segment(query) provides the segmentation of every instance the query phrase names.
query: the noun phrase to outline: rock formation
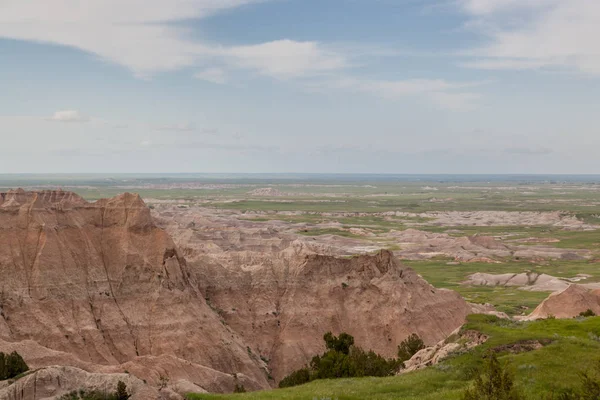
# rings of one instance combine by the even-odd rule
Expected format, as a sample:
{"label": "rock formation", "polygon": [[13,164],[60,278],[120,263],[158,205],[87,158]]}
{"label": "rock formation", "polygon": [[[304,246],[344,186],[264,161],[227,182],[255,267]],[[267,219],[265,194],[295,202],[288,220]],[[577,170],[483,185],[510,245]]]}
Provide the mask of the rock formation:
{"label": "rock formation", "polygon": [[588,310],[592,310],[596,315],[600,315],[600,289],[590,290],[580,285],[572,284],[563,291],[553,293],[546,299],[525,319],[530,320],[541,319],[550,317],[563,318],[572,318],[578,316],[579,314]]}
{"label": "rock formation", "polygon": [[268,364],[276,381],[310,361],[312,356],[323,352],[322,337],[325,332],[347,332],[354,336],[358,345],[390,357],[395,356],[398,344],[412,333],[417,333],[430,345],[444,338],[461,325],[472,309],[457,293],[447,290],[435,289],[409,268],[403,267],[388,250],[376,254],[347,257],[336,257],[336,248],[313,247],[311,238],[289,237],[269,229],[245,228],[240,220],[239,225],[226,228],[217,220],[197,215],[192,209],[176,215],[160,215],[159,220],[174,238],[186,258],[200,290],[233,330],[239,333],[254,352],[258,353]]}
{"label": "rock formation", "polygon": [[[171,380],[184,378],[210,390],[224,390],[225,384],[210,386],[227,376],[233,388],[233,373],[243,375],[247,389],[267,388],[269,384],[261,361],[251,357],[239,336],[223,324],[219,317],[211,310],[198,290],[184,259],[167,233],[154,225],[148,208],[137,195],[126,194],[110,199],[89,203],[72,193],[59,191],[27,192],[18,190],[0,194],[0,347],[0,351],[7,351],[20,342],[22,354],[31,367],[38,368],[51,364],[72,365],[92,371],[112,367],[112,372],[123,371],[122,364],[137,372],[139,378],[155,384],[161,374],[170,375]],[[160,361],[163,356],[171,357],[169,365],[179,368],[163,368]],[[148,357],[157,362],[148,364]]]}
{"label": "rock formation", "polygon": [[43,368],[1,389],[0,399],[17,400],[9,394],[31,390],[60,395],[80,384],[91,389],[114,384],[116,374],[129,372],[131,388],[137,398],[153,398],[162,375],[169,378],[172,385],[159,393],[164,396],[169,390],[227,392],[240,383],[248,390],[267,388],[323,351],[322,336],[326,331],[351,333],[361,347],[394,357],[398,343],[415,332],[428,344],[435,344],[460,326],[472,308],[455,292],[432,287],[411,269],[403,267],[388,250],[371,255],[341,257],[339,249],[271,229],[248,229],[222,224],[218,219],[208,220],[186,209],[175,215],[158,215],[160,228],[142,200],[136,195],[127,194],[91,203],[74,194],[61,191],[26,192],[19,190],[0,195],[0,352],[18,351],[32,368]]}

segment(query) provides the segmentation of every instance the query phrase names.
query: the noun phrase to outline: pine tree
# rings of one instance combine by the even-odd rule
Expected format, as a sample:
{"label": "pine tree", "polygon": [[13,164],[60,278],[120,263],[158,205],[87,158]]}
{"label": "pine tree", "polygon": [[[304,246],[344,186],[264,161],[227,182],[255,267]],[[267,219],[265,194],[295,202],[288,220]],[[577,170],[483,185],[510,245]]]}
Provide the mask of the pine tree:
{"label": "pine tree", "polygon": [[511,373],[506,367],[501,365],[494,352],[488,352],[484,367],[480,374],[476,377],[474,386],[468,389],[463,396],[463,400],[522,400],[524,396],[514,387],[514,379]]}

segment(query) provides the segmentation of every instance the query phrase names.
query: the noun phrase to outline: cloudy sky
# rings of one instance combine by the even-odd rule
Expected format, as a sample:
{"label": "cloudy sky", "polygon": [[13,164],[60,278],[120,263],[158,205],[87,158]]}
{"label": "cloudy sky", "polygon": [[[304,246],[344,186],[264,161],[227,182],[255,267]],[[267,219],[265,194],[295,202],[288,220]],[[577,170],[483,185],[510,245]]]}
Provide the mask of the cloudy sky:
{"label": "cloudy sky", "polygon": [[125,0],[0,0],[0,173],[33,172],[313,172],[446,173],[600,173],[600,0]]}

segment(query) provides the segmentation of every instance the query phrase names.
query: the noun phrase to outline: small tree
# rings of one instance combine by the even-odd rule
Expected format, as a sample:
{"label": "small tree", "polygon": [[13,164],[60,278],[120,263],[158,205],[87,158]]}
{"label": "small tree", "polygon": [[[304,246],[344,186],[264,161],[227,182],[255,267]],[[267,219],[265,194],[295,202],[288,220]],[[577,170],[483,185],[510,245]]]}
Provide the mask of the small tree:
{"label": "small tree", "polygon": [[596,315],[593,310],[589,309],[588,309],[585,311],[580,313],[579,316],[584,317],[592,317],[596,316]]}
{"label": "small tree", "polygon": [[411,334],[408,338],[401,342],[401,343],[398,347],[398,359],[400,362],[404,362],[408,360],[415,354],[419,351],[425,348],[424,342],[422,340],[417,334]]}
{"label": "small tree", "polygon": [[280,388],[290,387],[300,385],[307,383],[311,380],[310,376],[310,372],[308,368],[303,368],[293,372],[289,375],[284,378],[279,384]]}
{"label": "small tree", "polygon": [[337,337],[333,336],[332,332],[327,332],[323,337],[328,350],[334,350],[341,353],[345,354],[349,354],[350,348],[354,343],[354,337],[346,333],[342,333]]}
{"label": "small tree", "polygon": [[518,391],[514,385],[514,380],[513,376],[507,368],[501,365],[494,352],[488,352],[483,369],[476,378],[474,386],[466,390],[463,396],[463,400],[520,400],[524,399],[523,395]]}
{"label": "small tree", "polygon": [[125,383],[124,382],[119,380],[117,384],[117,389],[115,397],[116,397],[116,400],[128,400],[130,396],[127,391],[127,387]]}
{"label": "small tree", "polygon": [[370,376],[387,376],[395,374],[400,364],[398,360],[392,359],[388,360],[372,351],[367,352],[354,345],[354,338],[346,333],[341,333],[338,338],[330,332],[323,335],[327,350],[324,354],[313,357],[308,368],[299,369],[286,377],[280,382],[279,387],[288,387],[303,384],[315,379],[327,379]]}
{"label": "small tree", "polygon": [[0,380],[4,380],[13,378],[29,370],[29,368],[21,356],[17,352],[13,352],[8,355],[0,352]]}
{"label": "small tree", "polygon": [[158,386],[159,390],[165,389],[168,385],[169,381],[169,378],[165,376],[161,375],[159,377],[159,382]]}
{"label": "small tree", "polygon": [[234,393],[246,393],[246,390],[244,386],[239,384],[236,384],[234,389]]}

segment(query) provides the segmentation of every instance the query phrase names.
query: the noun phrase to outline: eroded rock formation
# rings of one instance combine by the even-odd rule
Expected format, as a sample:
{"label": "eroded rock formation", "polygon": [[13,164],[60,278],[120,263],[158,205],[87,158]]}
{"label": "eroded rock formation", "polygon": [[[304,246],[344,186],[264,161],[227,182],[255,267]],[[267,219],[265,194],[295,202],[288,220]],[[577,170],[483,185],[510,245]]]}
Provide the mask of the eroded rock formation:
{"label": "eroded rock formation", "polygon": [[353,335],[358,345],[390,357],[395,356],[398,344],[412,333],[417,333],[430,345],[444,338],[461,325],[472,309],[457,293],[432,287],[411,269],[401,265],[388,250],[374,254],[349,257],[336,257],[336,248],[326,248],[308,238],[297,238],[268,229],[245,227],[243,220],[225,229],[219,221],[196,214],[192,211],[158,216],[161,224],[171,233],[186,258],[200,289],[213,307],[219,311],[228,325],[242,336],[254,352],[267,361],[276,381],[304,365],[315,355],[323,352],[322,335],[329,330],[336,334],[347,332]]}
{"label": "eroded rock formation", "polygon": [[127,362],[132,370],[141,363],[138,377],[154,383],[162,372],[176,379],[183,368],[164,371],[159,362],[149,367],[144,361],[148,357],[170,356],[179,361],[170,364],[187,365],[185,377],[201,386],[210,386],[220,375],[238,373],[248,378],[245,387],[257,389],[269,386],[261,361],[251,357],[239,336],[221,322],[220,318],[208,306],[185,262],[169,235],[153,223],[150,211],[137,195],[126,194],[110,199],[89,203],[72,193],[59,191],[29,192],[19,190],[0,194],[0,352],[16,343],[24,343],[22,353],[31,367],[46,367],[49,353],[53,363],[83,367],[93,371],[103,367],[117,367]]}
{"label": "eroded rock formation", "polygon": [[[162,375],[170,378],[172,390],[186,391],[190,388],[218,392],[232,391],[237,383],[249,390],[267,388],[323,351],[322,336],[326,331],[351,333],[361,347],[394,357],[397,345],[410,334],[417,333],[429,344],[437,343],[461,325],[471,308],[457,293],[432,287],[411,269],[403,266],[388,252],[341,258],[339,249],[270,229],[245,229],[183,212],[172,215],[157,215],[159,226],[139,196],[127,194],[91,203],[74,194],[61,191],[26,192],[19,190],[0,194],[0,352],[18,351],[33,369],[57,365],[74,369],[44,370],[50,384],[39,388],[48,391],[53,381],[81,382],[93,388],[103,379],[112,384],[114,374],[126,372],[156,388]],[[4,390],[27,390],[38,383],[20,380]],[[155,390],[131,381],[134,390]],[[56,392],[72,390],[73,384],[63,384]],[[74,378],[56,378],[73,372]]]}

